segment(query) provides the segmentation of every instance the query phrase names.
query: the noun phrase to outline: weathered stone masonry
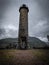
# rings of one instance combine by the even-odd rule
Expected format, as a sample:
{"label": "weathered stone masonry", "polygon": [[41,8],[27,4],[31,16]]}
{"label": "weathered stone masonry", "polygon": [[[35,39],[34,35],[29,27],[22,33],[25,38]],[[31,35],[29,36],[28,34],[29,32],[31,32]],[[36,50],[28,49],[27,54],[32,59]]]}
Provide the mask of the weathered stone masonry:
{"label": "weathered stone masonry", "polygon": [[28,45],[28,14],[29,10],[27,6],[26,8],[26,5],[22,5],[19,10],[20,14],[20,16],[19,20],[20,18],[19,23],[19,30],[18,43],[18,47],[22,49],[27,49]]}

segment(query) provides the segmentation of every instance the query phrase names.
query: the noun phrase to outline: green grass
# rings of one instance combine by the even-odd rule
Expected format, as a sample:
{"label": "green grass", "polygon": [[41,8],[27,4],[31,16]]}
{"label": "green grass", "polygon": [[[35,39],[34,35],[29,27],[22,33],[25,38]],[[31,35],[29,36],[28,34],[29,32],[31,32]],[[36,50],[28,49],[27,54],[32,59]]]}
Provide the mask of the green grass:
{"label": "green grass", "polygon": [[[41,63],[41,62],[44,63],[44,65],[46,65],[48,63],[48,65],[49,65],[49,50],[44,50],[44,49],[33,49],[33,50],[16,50],[16,49],[13,49],[11,50],[9,49],[9,50],[0,50],[0,65],[11,65],[11,64],[14,65],[14,64],[17,65],[17,61],[20,59],[20,61],[23,60],[26,61],[28,59],[28,61],[27,62],[29,62],[30,61],[30,64],[32,63],[33,65],[36,65],[34,63],[37,63],[38,64],[36,61],[37,61]],[[30,57],[30,59],[28,59],[28,57]],[[26,54],[23,56],[23,54]],[[27,65],[26,63],[25,65]],[[22,63],[22,62],[19,62]],[[22,64],[19,64],[22,65]],[[27,57],[27,56],[29,56]],[[15,63],[16,62],[16,64]],[[20,56],[21,56],[21,57]],[[25,57],[24,56],[25,56]],[[24,57],[24,58],[23,57]],[[27,58],[26,57],[27,57]],[[22,58],[22,59],[21,59]],[[25,58],[26,58],[26,59]],[[30,60],[31,59],[31,60]],[[28,64],[29,65],[29,64]],[[40,64],[39,64],[40,65]],[[42,65],[42,64],[41,65]]]}
{"label": "green grass", "polygon": [[35,50],[31,53],[35,53],[33,54],[40,60],[44,61],[49,62],[49,50],[44,49],[40,50],[42,49],[37,50],[39,49]]}

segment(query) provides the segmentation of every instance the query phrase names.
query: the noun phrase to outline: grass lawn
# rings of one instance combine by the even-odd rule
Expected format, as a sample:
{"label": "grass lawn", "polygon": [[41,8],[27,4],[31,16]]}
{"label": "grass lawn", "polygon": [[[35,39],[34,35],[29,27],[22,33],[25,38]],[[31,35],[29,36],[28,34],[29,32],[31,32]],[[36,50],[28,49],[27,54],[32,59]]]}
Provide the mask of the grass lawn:
{"label": "grass lawn", "polygon": [[43,49],[39,49],[25,50],[18,50],[14,49],[11,49],[7,50],[0,50],[0,65],[49,65],[49,50]]}

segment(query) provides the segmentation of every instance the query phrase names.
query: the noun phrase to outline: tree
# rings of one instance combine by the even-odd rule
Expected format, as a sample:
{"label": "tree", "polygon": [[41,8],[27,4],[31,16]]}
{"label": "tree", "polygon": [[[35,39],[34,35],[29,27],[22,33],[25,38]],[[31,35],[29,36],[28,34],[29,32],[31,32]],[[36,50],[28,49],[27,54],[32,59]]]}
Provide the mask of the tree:
{"label": "tree", "polygon": [[49,35],[47,35],[47,38],[49,42]]}

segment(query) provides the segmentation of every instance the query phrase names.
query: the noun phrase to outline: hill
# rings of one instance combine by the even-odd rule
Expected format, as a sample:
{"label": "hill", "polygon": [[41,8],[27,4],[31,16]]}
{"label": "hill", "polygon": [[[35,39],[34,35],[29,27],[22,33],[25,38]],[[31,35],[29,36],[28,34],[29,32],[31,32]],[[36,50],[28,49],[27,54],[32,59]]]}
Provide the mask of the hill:
{"label": "hill", "polygon": [[29,45],[32,47],[46,47],[48,45],[43,41],[42,41],[39,39],[35,37],[29,37],[28,42],[29,40]]}
{"label": "hill", "polygon": [[[46,47],[48,45],[46,43],[35,37],[29,37],[28,39],[28,43],[31,48],[36,47]],[[7,38],[5,39],[1,39],[0,42],[0,48],[3,47],[5,47],[9,45],[10,43],[13,48],[13,44],[14,45],[18,44],[18,38]]]}

